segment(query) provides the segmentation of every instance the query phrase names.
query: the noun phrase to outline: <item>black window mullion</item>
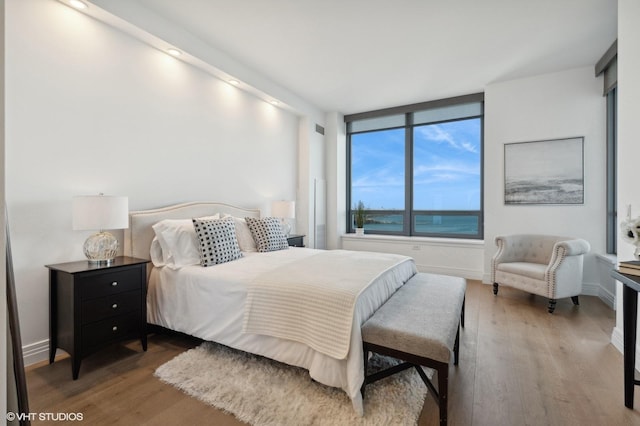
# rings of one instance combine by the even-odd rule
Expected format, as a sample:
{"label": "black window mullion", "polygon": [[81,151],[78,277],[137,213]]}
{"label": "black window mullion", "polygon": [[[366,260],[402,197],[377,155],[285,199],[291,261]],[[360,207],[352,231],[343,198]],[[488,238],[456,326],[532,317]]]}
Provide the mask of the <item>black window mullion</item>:
{"label": "black window mullion", "polygon": [[403,234],[409,236],[413,234],[413,162],[413,130],[412,126],[413,122],[413,117],[411,113],[406,113],[405,122],[405,208],[403,226]]}
{"label": "black window mullion", "polygon": [[346,232],[350,234],[353,230],[353,227],[351,197],[352,188],[351,187],[352,183],[351,150],[351,142],[350,123],[347,123],[346,163],[347,167],[346,180],[347,180],[346,197],[347,214],[346,215]]}

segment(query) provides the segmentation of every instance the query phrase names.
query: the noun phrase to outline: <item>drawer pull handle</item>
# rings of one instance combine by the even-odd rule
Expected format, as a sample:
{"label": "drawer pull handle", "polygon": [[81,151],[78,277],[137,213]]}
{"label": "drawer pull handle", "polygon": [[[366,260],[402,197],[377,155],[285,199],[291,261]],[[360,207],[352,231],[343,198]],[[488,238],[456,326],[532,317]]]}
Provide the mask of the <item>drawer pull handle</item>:
{"label": "drawer pull handle", "polygon": [[117,326],[113,326],[112,328],[112,332],[113,330],[114,332],[118,330],[118,327]]}
{"label": "drawer pull handle", "polygon": [[111,283],[111,286],[115,287],[116,285],[117,287],[118,283],[119,282],[115,281]]}
{"label": "drawer pull handle", "polygon": [[118,307],[117,303],[115,303],[112,305],[112,309],[117,309]]}

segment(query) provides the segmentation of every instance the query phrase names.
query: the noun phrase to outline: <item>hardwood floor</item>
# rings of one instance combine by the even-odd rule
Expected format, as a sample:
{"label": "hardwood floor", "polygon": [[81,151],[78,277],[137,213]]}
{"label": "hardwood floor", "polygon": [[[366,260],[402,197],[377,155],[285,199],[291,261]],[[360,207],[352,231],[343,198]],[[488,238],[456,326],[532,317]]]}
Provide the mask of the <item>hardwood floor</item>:
{"label": "hardwood floor", "polygon": [[[492,287],[470,280],[467,291],[465,327],[461,333],[460,364],[450,370],[449,425],[640,425],[640,387],[636,388],[635,410],[625,408],[623,402],[623,357],[609,342],[615,322],[615,313],[595,297],[580,296],[580,307],[574,307],[569,299],[559,301],[554,315],[548,314],[546,299],[501,286],[497,297],[492,294]],[[241,425],[233,416],[210,407],[155,378],[152,371],[185,350],[198,345],[199,341],[181,336],[150,335],[148,352],[142,352],[139,341],[114,346],[83,360],[78,381],[71,380],[70,358],[63,357],[50,366],[47,361],[27,368],[30,408],[32,413],[82,413],[84,425]],[[437,404],[427,395],[419,423],[423,426],[438,424]],[[46,424],[37,420],[33,424]]]}

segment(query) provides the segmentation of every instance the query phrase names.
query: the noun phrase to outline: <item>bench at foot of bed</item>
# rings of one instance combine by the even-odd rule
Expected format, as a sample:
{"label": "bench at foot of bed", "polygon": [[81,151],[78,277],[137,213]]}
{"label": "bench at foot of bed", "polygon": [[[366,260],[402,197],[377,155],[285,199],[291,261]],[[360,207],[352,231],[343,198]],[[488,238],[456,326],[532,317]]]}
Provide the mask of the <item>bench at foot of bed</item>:
{"label": "bench at foot of bed", "polygon": [[[464,301],[466,286],[466,280],[462,278],[424,273],[418,273],[389,298],[362,327],[365,378],[361,391],[364,400],[366,385],[411,367],[415,367],[439,406],[441,425],[447,425],[448,385],[448,370],[452,351],[454,355],[454,365],[458,365],[459,341],[459,325],[464,326]],[[369,352],[390,356],[405,362],[394,367],[367,376],[367,364]],[[427,366],[437,371],[438,385],[437,390],[420,366]]]}

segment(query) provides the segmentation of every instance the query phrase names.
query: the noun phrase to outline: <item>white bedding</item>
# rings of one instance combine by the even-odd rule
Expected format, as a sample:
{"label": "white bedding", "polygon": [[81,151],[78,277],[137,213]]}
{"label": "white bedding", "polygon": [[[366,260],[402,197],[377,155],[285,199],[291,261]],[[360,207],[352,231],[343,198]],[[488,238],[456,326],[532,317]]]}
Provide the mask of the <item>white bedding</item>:
{"label": "white bedding", "polygon": [[337,359],[345,359],[349,351],[358,298],[380,275],[402,263],[408,261],[407,257],[395,254],[337,250],[318,250],[316,254],[276,268],[260,275],[249,285],[243,328],[243,332],[278,337],[304,343],[319,352]]}
{"label": "white bedding", "polygon": [[149,323],[155,324],[204,339],[221,343],[237,349],[261,355],[309,370],[310,376],[318,382],[345,390],[350,397],[357,412],[362,416],[363,410],[360,388],[364,378],[360,327],[389,296],[417,272],[413,260],[408,257],[393,268],[383,271],[358,297],[355,308],[348,356],[344,359],[337,359],[321,353],[302,343],[263,335],[242,333],[245,303],[249,284],[259,276],[289,263],[315,255],[319,250],[300,248],[285,250],[263,253],[244,253],[244,258],[212,267],[188,266],[176,270],[165,267],[152,269],[150,278],[147,301]]}

